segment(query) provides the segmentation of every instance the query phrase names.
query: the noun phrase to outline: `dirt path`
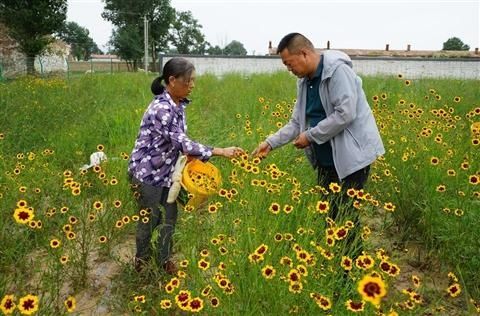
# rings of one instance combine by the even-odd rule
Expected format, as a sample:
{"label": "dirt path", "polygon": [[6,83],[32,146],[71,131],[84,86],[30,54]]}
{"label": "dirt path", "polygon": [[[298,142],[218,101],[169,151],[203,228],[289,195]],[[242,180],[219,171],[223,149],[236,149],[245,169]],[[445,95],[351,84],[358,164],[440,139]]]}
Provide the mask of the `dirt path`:
{"label": "dirt path", "polygon": [[[421,310],[418,315],[441,315],[450,316],[469,315],[464,301],[462,301],[462,295],[456,298],[451,298],[446,290],[448,286],[448,273],[439,261],[426,250],[420,243],[416,243],[412,241],[402,242],[399,237],[401,233],[395,231],[396,227],[388,230],[382,230],[382,224],[380,218],[376,217],[375,219],[364,219],[373,232],[369,242],[376,248],[384,248],[393,262],[399,266],[401,272],[394,280],[391,285],[396,291],[389,290],[401,295],[402,290],[413,289],[418,293],[422,293],[422,302],[417,306],[415,310]],[[420,287],[415,288],[412,280],[412,276],[418,276],[421,283]],[[405,293],[404,299],[409,298]],[[401,310],[397,309],[400,314]]]}
{"label": "dirt path", "polygon": [[118,263],[110,258],[103,258],[99,257],[98,253],[92,253],[89,263],[90,268],[88,275],[88,288],[82,291],[76,295],[77,305],[76,312],[80,315],[90,315],[94,316],[101,315],[113,315],[105,301],[111,294],[113,284],[112,279],[121,272],[121,264],[127,264],[133,260],[135,245],[135,241],[134,236],[129,236],[129,238],[112,249],[112,257],[118,258]]}

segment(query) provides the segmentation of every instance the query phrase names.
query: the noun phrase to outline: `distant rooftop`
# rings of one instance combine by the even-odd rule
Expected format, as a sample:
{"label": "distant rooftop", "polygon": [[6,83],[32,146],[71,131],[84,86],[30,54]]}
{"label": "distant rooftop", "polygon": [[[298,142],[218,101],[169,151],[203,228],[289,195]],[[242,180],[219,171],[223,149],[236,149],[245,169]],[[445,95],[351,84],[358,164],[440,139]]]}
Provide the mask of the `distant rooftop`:
{"label": "distant rooftop", "polygon": [[112,54],[91,54],[91,59],[118,59],[120,58],[116,55]]}
{"label": "distant rooftop", "polygon": [[[377,50],[371,49],[353,49],[333,48],[329,47],[323,48],[314,48],[319,53],[325,50],[332,49],[343,51],[349,56],[362,57],[417,57],[440,58],[480,58],[480,53],[477,47],[472,51],[446,51],[442,50],[438,51],[422,50],[412,50],[410,45],[407,46],[405,50],[390,50],[387,44],[384,50],[379,49]],[[270,40],[268,50],[270,55],[276,55],[277,48],[272,46],[271,42]],[[330,46],[328,42],[326,46]]]}

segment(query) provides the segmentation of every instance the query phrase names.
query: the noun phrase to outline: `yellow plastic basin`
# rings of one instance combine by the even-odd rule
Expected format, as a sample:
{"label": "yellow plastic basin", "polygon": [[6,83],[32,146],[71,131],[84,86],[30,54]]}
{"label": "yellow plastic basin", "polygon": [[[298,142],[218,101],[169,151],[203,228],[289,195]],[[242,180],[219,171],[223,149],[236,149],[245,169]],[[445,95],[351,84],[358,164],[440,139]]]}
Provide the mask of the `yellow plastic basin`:
{"label": "yellow plastic basin", "polygon": [[182,174],[182,185],[187,191],[193,195],[187,204],[196,208],[202,204],[206,200],[208,196],[216,193],[220,189],[221,181],[221,175],[219,170],[212,164],[208,162],[205,163],[200,160],[196,159],[187,163]]}

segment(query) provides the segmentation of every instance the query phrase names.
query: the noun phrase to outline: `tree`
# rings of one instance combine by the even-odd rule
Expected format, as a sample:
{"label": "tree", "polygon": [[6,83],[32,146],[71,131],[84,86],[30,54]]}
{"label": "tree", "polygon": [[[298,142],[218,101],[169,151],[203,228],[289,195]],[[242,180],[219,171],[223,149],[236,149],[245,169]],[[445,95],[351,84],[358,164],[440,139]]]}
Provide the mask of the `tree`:
{"label": "tree", "polygon": [[34,60],[37,56],[44,52],[48,45],[54,41],[52,34],[58,32],[61,28],[66,18],[67,8],[67,0],[0,0],[0,22],[4,23],[8,29],[9,35],[18,42],[20,50],[27,56],[27,74],[35,74]]}
{"label": "tree", "polygon": [[224,53],[227,55],[247,55],[247,52],[242,43],[238,41],[234,40],[233,39],[224,49]]}
{"label": "tree", "polygon": [[127,61],[128,67],[136,71],[138,67],[140,60],[144,53],[143,41],[143,37],[139,34],[138,30],[138,26],[134,25],[130,26],[126,25],[120,27],[113,31],[113,34],[109,43],[114,47],[113,52],[119,56],[123,59]]}
{"label": "tree", "polygon": [[[134,37],[139,40],[139,44],[135,44],[134,52],[140,44],[143,51],[144,35],[144,16],[149,22],[149,43],[152,43],[150,53],[155,64],[157,51],[165,51],[168,49],[169,29],[174,16],[174,10],[170,4],[170,0],[139,0],[135,1],[127,0],[105,0],[105,5],[102,17],[112,22],[117,28],[117,33],[122,33],[122,43],[126,38],[127,33],[132,36],[131,41]],[[125,47],[121,47],[114,47],[113,51],[120,51],[127,49],[126,53],[119,56],[125,55],[136,56]],[[143,56],[141,56],[137,56],[138,60],[131,61],[135,66]],[[118,42],[118,38],[114,39],[113,36],[111,42],[114,46]],[[124,28],[128,26],[128,32]],[[133,35],[135,31],[139,34]]]}
{"label": "tree", "polygon": [[204,36],[200,30],[202,27],[192,15],[191,11],[181,11],[176,13],[176,17],[173,22],[171,28],[170,41],[180,54],[205,54],[208,42],[206,42]]}
{"label": "tree", "polygon": [[89,35],[88,29],[82,27],[75,22],[66,22],[59,33],[59,37],[71,46],[71,54],[78,60],[89,60],[92,53],[102,53],[97,45]]}
{"label": "tree", "polygon": [[214,46],[209,46],[207,50],[207,53],[210,55],[224,55],[224,51],[223,50],[220,46],[216,45],[213,47]]}
{"label": "tree", "polygon": [[208,42],[208,47],[206,52],[210,55],[224,55],[235,56],[244,55],[248,54],[242,43],[238,41],[234,40],[227,45],[223,48],[222,49],[219,45],[211,46]]}
{"label": "tree", "polygon": [[447,40],[447,41],[443,43],[443,49],[441,50],[452,50],[456,51],[460,50],[467,51],[470,49],[469,45],[465,44],[464,44],[462,40],[456,37],[452,37]]}

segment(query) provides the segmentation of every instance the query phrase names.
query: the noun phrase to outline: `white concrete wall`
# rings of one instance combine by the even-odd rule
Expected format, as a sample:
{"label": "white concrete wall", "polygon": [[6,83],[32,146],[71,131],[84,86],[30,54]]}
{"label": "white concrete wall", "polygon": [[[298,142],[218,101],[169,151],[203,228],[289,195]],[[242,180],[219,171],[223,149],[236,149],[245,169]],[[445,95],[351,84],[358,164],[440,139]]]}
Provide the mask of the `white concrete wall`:
{"label": "white concrete wall", "polygon": [[396,75],[401,74],[406,78],[416,79],[417,78],[446,78],[469,79],[480,79],[480,58],[464,59],[445,59],[435,60],[424,58],[375,58],[360,58],[353,59],[354,68],[357,73],[364,75]]}
{"label": "white concrete wall", "polygon": [[[396,76],[401,73],[406,79],[427,78],[442,78],[475,79],[480,80],[480,58],[464,59],[439,59],[417,58],[398,58],[352,57],[355,71],[360,75],[391,75]],[[182,56],[192,61],[195,66],[197,74],[211,73],[220,76],[226,73],[236,72],[244,74],[259,73],[268,73],[286,70],[279,57],[273,56],[253,56],[231,57],[193,56]],[[161,57],[161,66],[163,66],[172,56],[169,55]]]}
{"label": "white concrete wall", "polygon": [[55,54],[51,54],[49,55],[38,56],[35,60],[35,69],[39,72],[45,73],[52,72],[66,72],[68,68],[67,62],[64,56],[59,56]]}

